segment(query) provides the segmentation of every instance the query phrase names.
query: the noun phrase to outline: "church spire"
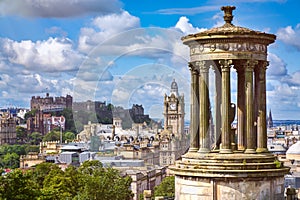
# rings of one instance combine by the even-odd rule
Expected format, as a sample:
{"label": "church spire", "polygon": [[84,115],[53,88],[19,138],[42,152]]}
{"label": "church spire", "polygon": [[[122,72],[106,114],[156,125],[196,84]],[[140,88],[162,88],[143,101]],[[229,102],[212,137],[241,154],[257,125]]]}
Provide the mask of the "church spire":
{"label": "church spire", "polygon": [[270,108],[268,119],[267,117],[267,128],[269,128],[273,127],[273,122],[271,110]]}
{"label": "church spire", "polygon": [[178,91],[178,86],[174,78],[171,84],[171,91],[170,95],[173,94],[177,97],[179,96]]}

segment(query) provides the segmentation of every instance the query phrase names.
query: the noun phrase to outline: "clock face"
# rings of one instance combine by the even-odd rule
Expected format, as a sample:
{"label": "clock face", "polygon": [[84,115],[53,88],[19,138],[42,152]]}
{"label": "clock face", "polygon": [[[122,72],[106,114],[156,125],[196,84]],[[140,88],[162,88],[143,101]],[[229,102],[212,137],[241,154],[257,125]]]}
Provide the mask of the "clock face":
{"label": "clock face", "polygon": [[171,103],[170,105],[170,109],[173,110],[177,109],[176,108],[176,103]]}

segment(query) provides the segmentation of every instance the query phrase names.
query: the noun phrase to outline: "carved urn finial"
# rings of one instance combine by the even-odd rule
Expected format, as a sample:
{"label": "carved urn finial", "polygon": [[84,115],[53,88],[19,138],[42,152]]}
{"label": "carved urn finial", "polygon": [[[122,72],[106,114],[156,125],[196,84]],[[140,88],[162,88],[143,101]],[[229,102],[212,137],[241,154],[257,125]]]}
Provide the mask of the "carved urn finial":
{"label": "carved urn finial", "polygon": [[227,23],[225,24],[233,24],[231,23],[233,18],[232,11],[235,10],[236,7],[234,6],[224,6],[220,8],[222,9],[220,10],[224,11],[224,17],[223,17],[225,22]]}

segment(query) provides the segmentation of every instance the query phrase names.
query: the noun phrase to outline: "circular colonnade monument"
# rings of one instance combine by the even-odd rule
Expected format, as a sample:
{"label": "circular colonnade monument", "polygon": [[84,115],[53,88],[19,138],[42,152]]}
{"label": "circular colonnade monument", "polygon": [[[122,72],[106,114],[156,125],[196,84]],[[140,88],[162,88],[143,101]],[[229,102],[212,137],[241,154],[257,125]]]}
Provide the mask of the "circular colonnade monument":
{"label": "circular colonnade monument", "polygon": [[[227,200],[237,199],[254,200],[270,199],[275,200],[284,198],[284,175],[289,172],[289,168],[285,167],[275,156],[268,152],[267,145],[266,112],[266,70],[269,63],[267,59],[267,46],[275,41],[276,36],[272,34],[251,30],[247,28],[236,26],[232,24],[234,6],[226,6],[221,8],[224,12],[225,25],[210,30],[188,35],[182,38],[183,43],[190,47],[190,59],[189,66],[191,73],[191,100],[190,147],[188,152],[169,169],[175,174],[175,200]],[[211,148],[210,136],[211,118],[209,92],[209,69],[213,70],[215,75],[214,80],[214,132],[217,142],[215,148]],[[237,74],[237,105],[231,104],[231,70],[235,70]],[[235,109],[237,117],[237,130],[232,130],[232,124],[235,114]]]}

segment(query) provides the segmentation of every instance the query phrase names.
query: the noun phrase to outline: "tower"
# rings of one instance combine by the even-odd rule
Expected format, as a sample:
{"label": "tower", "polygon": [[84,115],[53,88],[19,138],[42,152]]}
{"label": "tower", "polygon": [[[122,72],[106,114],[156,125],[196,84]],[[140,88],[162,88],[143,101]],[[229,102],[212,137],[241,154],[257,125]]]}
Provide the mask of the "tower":
{"label": "tower", "polygon": [[[266,72],[268,64],[267,57],[267,47],[276,40],[276,36],[272,34],[251,30],[247,28],[236,26],[232,24],[234,6],[226,6],[221,8],[224,12],[225,25],[198,33],[189,35],[182,38],[183,43],[190,47],[190,57],[189,68],[191,72],[191,84],[190,147],[188,152],[173,166],[169,167],[170,171],[175,174],[175,200],[184,200],[188,199],[199,200],[207,199],[220,200],[242,199],[246,200],[255,199],[272,199],[276,200],[283,199],[284,194],[284,175],[288,173],[289,169],[267,150],[266,107]],[[215,135],[220,135],[220,149],[211,149],[209,124],[210,118],[210,105],[214,106]],[[237,74],[237,106],[231,102],[231,72],[233,68]],[[215,99],[210,99],[209,92],[214,87],[209,87],[210,80],[214,80]],[[235,133],[231,126],[235,115],[235,106],[237,119],[237,129]],[[214,71],[214,79],[209,78],[209,70]]]}
{"label": "tower", "polygon": [[165,94],[164,101],[164,130],[169,129],[173,133],[176,138],[181,139],[182,139],[182,135],[184,132],[184,114],[185,116],[184,109],[184,95],[179,95],[177,82],[176,82],[174,78],[171,84],[171,86],[170,95]]}
{"label": "tower", "polygon": [[267,128],[272,128],[273,126],[273,122],[271,110],[270,108],[269,114],[267,118]]}

